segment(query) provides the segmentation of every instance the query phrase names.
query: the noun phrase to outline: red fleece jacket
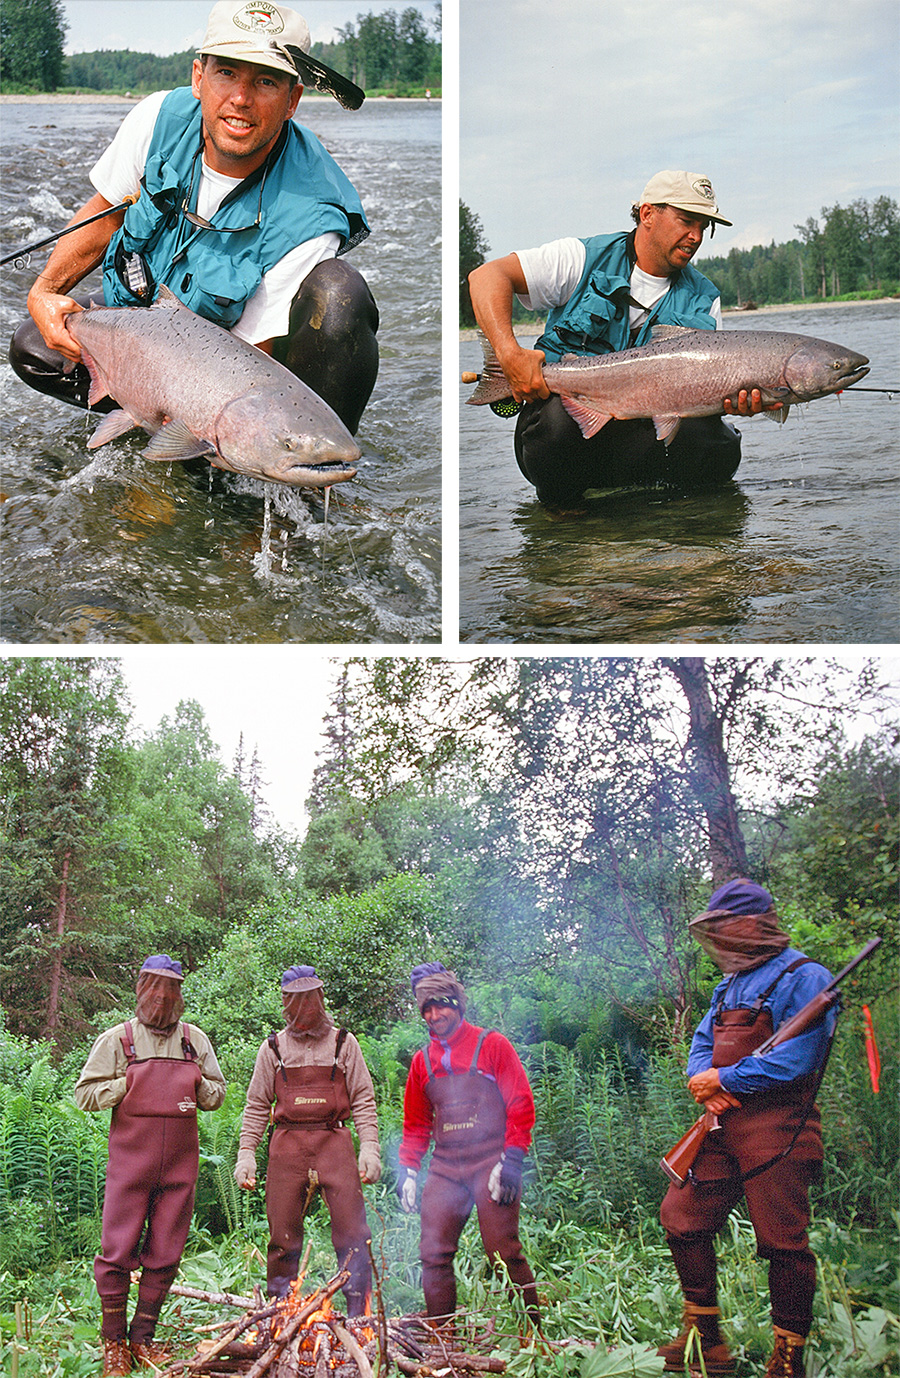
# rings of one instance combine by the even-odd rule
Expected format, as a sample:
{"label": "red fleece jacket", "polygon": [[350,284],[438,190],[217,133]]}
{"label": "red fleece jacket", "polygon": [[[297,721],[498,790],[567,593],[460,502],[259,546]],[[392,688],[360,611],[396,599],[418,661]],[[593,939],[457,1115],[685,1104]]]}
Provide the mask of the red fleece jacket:
{"label": "red fleece jacket", "polygon": [[[425,1091],[429,1064],[438,1078],[449,1075],[441,1065],[441,1059],[449,1047],[451,1074],[464,1074],[469,1070],[481,1029],[464,1021],[445,1043],[432,1037],[427,1048],[416,1052],[411,1063],[404,1094],[404,1126],[399,1158],[401,1164],[417,1171],[432,1139],[433,1107]],[[477,1069],[495,1080],[506,1109],[505,1147],[514,1147],[526,1152],[530,1144],[535,1115],[534,1099],[524,1068],[512,1044],[501,1034],[492,1030],[486,1036],[479,1055]]]}

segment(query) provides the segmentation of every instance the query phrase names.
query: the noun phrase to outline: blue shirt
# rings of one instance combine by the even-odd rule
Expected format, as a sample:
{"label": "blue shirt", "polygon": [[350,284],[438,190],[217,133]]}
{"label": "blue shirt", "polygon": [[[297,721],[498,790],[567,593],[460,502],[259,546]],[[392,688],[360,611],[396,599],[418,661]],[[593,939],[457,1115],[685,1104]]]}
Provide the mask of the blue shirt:
{"label": "blue shirt", "polygon": [[[718,1069],[722,1088],[737,1096],[774,1089],[816,1070],[822,1063],[837,1019],[837,1010],[833,1006],[819,1023],[760,1058],[753,1056],[743,1058],[732,1067]],[[723,978],[713,991],[710,1007],[694,1034],[688,1060],[687,1077],[712,1067],[714,1015],[723,996],[725,1009],[750,1008],[780,972],[804,954],[790,947],[752,970]],[[821,991],[833,977],[820,963],[810,961],[782,978],[763,1004],[769,1010],[775,1031]],[[760,1031],[759,1044],[766,1040],[766,1031]]]}

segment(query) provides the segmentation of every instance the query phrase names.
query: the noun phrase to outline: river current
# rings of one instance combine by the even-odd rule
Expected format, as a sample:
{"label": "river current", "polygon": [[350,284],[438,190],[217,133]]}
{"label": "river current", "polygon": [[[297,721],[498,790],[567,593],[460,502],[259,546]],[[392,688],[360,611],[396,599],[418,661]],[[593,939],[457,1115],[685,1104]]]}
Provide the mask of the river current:
{"label": "river current", "polygon": [[[534,499],[534,490],[520,474],[512,451],[515,421],[498,418],[489,408],[464,406],[472,388],[460,387],[460,640],[477,643],[896,643],[900,629],[900,476],[897,464],[900,394],[863,393],[824,398],[793,410],[783,426],[761,415],[741,422],[743,459],[731,485],[693,496],[622,489],[595,497],[585,517],[556,518]],[[726,314],[726,328],[794,331],[843,344],[869,357],[872,371],[862,384],[878,387],[900,386],[900,302]],[[476,340],[460,345],[460,370],[478,370],[482,354]]]}
{"label": "river current", "polygon": [[[372,101],[351,114],[332,101],[302,99],[297,118],[320,137],[359,189],[373,234],[350,258],[368,280],[380,309],[380,373],[357,437],[364,454],[356,480],[334,487],[326,524],[322,496],[224,473],[201,461],[166,466],[140,457],[147,436],[138,431],[92,452],[85,447],[96,419],[33,391],[13,375],[4,352],[0,364],[0,460],[3,498],[2,641],[18,643],[408,643],[440,640],[441,425],[440,421],[441,107],[439,101]],[[124,104],[4,104],[0,228],[4,254],[58,230],[93,192],[87,173],[130,107]],[[28,268],[5,267],[0,313],[4,342],[24,315],[27,292],[50,249],[35,253]]]}

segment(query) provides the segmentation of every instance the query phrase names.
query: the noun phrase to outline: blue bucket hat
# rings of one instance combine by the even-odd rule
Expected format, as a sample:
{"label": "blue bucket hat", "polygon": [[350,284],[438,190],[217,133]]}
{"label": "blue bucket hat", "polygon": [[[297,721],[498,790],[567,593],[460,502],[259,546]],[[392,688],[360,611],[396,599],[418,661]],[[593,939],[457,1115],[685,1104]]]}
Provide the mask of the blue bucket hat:
{"label": "blue bucket hat", "polygon": [[147,957],[142,966],[139,974],[149,973],[166,976],[181,982],[184,978],[181,963],[173,960],[166,954],[155,954]]}
{"label": "blue bucket hat", "polygon": [[745,878],[740,878],[731,881],[720,887],[711,896],[708,906],[708,912],[726,911],[736,916],[766,913],[774,909],[774,901],[772,895],[763,887]]}
{"label": "blue bucket hat", "polygon": [[295,965],[286,970],[283,974],[281,980],[281,989],[283,994],[297,993],[322,988],[324,983],[317,976],[313,967],[305,965]]}

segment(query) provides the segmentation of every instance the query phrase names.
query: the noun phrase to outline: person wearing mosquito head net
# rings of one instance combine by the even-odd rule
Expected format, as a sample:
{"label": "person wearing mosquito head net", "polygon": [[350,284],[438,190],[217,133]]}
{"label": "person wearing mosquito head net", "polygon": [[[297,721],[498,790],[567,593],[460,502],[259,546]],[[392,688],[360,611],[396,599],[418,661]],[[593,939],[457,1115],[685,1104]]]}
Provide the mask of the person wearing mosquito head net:
{"label": "person wearing mosquito head net", "polygon": [[[688,1088],[699,1105],[720,1117],[718,1129],[707,1134],[686,1182],[668,1189],[660,1213],[684,1297],[684,1329],[676,1339],[658,1349],[668,1372],[684,1373],[689,1346],[698,1343],[708,1375],[732,1375],[736,1366],[719,1328],[715,1237],[742,1196],[756,1235],[758,1255],[769,1262],[768,1280],[774,1337],[766,1378],[803,1378],[804,1346],[812,1321],[817,1262],[808,1245],[809,1185],[820,1176],[823,1153],[820,1117],[815,1099],[835,1028],[836,1012],[832,1009],[820,1021],[761,1057],[754,1051],[830,982],[831,975],[822,965],[791,946],[768,889],[744,877],[717,887],[705,911],[691,921],[691,934],[724,974],[712,993],[710,1007],[694,1033],[688,1059]],[[698,1373],[701,1358],[693,1351]]]}
{"label": "person wearing mosquito head net", "polygon": [[[135,1017],[103,1033],[95,1042],[73,1092],[78,1106],[84,1111],[112,1110],[100,1250],[93,1268],[102,1311],[103,1374],[108,1378],[131,1372],[133,1367],[163,1365],[168,1361],[154,1338],[160,1311],[177,1272],[191,1220],[199,1161],[197,1109],[216,1110],[225,1098],[225,1083],[209,1038],[195,1025],[183,1022],[182,966],[164,953],[146,958],[137,977]],[[136,1308],[129,1326],[127,1312],[131,1273],[140,1269]]]}
{"label": "person wearing mosquito head net", "polygon": [[[293,118],[306,83],[355,110],[365,96],[353,83],[310,56],[311,36],[306,20],[290,7],[265,0],[221,0],[213,7],[188,86],[147,96],[127,114],[117,134],[89,174],[96,192],[74,217],[104,216],[60,239],[28,295],[29,318],[16,329],[10,348],[11,367],[29,386],[80,407],[87,407],[91,380],[77,343],[66,327],[66,317],[90,304],[91,298],[70,295],[97,263],[103,262],[103,305],[121,307],[150,306],[164,285],[185,305],[277,359],[328,403],[355,434],[378,372],[378,310],[364,278],[345,258],[370,232],[358,192],[317,137]],[[108,396],[91,405],[102,413],[119,408]]]}
{"label": "person wearing mosquito head net", "polygon": [[[266,1205],[270,1236],[267,1259],[267,1293],[284,1297],[297,1275],[303,1246],[305,1213],[320,1188],[330,1215],[332,1241],[340,1267],[349,1270],[350,1278],[343,1288],[349,1315],[364,1314],[371,1286],[370,1237],[361,1183],[375,1183],[382,1175],[374,1087],[358,1042],[346,1028],[337,1028],[325,1007],[322,981],[311,966],[295,965],[284,972],[280,984],[285,1027],[269,1036],[259,1049],[247,1094],[234,1177],[239,1186],[250,1190],[256,1185],[256,1151],[273,1119],[266,1179]],[[348,1122],[354,1125],[359,1142],[358,1158],[354,1149]]]}
{"label": "person wearing mosquito head net", "polygon": [[534,1098],[516,1049],[503,1035],[466,1022],[467,997],[461,982],[438,961],[417,966],[411,973],[412,992],[430,1034],[429,1046],[414,1054],[405,1087],[403,1132],[399,1155],[401,1173],[398,1185],[402,1208],[409,1213],[415,1209],[419,1168],[432,1139],[435,1145],[421,1196],[421,1255],[426,1313],[436,1323],[446,1322],[456,1309],[456,1282],[453,1262],[464,1226],[475,1207],[487,1258],[502,1261],[511,1290],[520,1300],[533,1327],[540,1324],[536,1285],[521,1244],[518,1230],[523,1164],[535,1119]]}

